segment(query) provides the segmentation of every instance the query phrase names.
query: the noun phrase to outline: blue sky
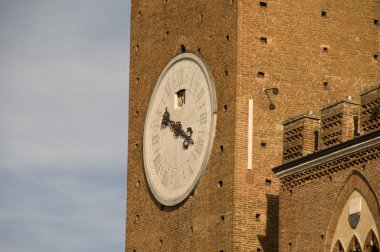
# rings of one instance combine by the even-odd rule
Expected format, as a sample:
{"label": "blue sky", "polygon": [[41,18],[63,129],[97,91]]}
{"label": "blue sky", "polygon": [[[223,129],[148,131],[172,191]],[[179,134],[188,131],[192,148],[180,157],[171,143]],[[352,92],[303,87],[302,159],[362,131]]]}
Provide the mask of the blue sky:
{"label": "blue sky", "polygon": [[130,0],[1,0],[0,5],[0,216],[0,252],[86,252],[123,251],[125,235],[126,177],[128,106],[129,38]]}

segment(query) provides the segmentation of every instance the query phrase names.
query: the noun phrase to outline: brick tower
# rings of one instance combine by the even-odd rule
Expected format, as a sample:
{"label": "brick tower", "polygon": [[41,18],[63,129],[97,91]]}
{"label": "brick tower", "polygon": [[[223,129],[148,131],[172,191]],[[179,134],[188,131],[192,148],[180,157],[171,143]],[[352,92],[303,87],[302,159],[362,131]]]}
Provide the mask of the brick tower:
{"label": "brick tower", "polygon": [[[278,251],[278,198],[280,182],[271,169],[282,163],[283,120],[302,113],[307,107],[320,117],[320,106],[350,95],[356,100],[365,89],[378,83],[380,79],[380,0],[361,1],[327,0],[320,1],[252,0],[199,0],[195,1],[173,0],[132,0],[131,21],[130,84],[126,246],[127,251]],[[144,126],[151,97],[158,79],[164,68],[173,58],[183,53],[190,53],[203,60],[206,64],[215,86],[217,115],[215,135],[207,164],[192,193],[181,202],[173,206],[162,205],[153,195],[144,172],[143,145]]]}

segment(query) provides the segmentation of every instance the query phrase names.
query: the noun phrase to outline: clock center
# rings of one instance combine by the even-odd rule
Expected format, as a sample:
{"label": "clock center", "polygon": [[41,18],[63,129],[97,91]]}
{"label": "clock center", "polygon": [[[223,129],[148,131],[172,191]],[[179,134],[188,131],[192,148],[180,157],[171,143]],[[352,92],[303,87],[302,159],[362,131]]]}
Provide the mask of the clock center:
{"label": "clock center", "polygon": [[165,110],[162,116],[161,127],[160,131],[162,136],[163,156],[165,161],[171,169],[177,169],[184,166],[185,162],[189,159],[191,149],[195,143],[194,138],[194,133],[197,132],[198,126],[197,122],[198,114],[196,107],[197,101],[190,91],[183,89],[181,89],[174,94],[174,101],[167,101],[167,105],[172,105],[165,108]]}

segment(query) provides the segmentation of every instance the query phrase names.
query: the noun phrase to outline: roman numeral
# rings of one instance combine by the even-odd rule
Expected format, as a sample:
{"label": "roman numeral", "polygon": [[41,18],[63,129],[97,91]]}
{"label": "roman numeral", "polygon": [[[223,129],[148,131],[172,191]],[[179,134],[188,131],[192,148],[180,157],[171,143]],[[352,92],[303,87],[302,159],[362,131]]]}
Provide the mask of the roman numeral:
{"label": "roman numeral", "polygon": [[200,115],[200,119],[198,120],[200,120],[200,124],[202,125],[206,123],[207,121],[207,112],[208,111],[204,112]]}
{"label": "roman numeral", "polygon": [[166,168],[162,177],[161,182],[165,187],[167,187],[168,179],[168,171]]}
{"label": "roman numeral", "polygon": [[179,178],[177,173],[172,173],[171,175],[170,184],[173,185],[173,186],[175,190],[178,186],[179,182]]}
{"label": "roman numeral", "polygon": [[165,87],[165,89],[167,96],[169,96],[171,92],[170,85],[170,83],[168,82]]}
{"label": "roman numeral", "polygon": [[177,73],[177,86],[182,86],[183,84],[183,72],[184,72],[183,70],[179,70]]}
{"label": "roman numeral", "polygon": [[160,154],[158,153],[154,159],[153,162],[154,168],[156,172],[156,174],[158,174],[162,167],[162,162]]}
{"label": "roman numeral", "polygon": [[159,142],[159,135],[158,134],[152,137],[152,145],[157,145]]}
{"label": "roman numeral", "polygon": [[186,178],[184,169],[182,169],[182,177],[184,181]]}
{"label": "roman numeral", "polygon": [[198,138],[195,149],[195,151],[198,155],[199,157],[201,153],[203,148],[204,143],[204,139]]}
{"label": "roman numeral", "polygon": [[205,92],[204,88],[202,88],[198,94],[197,97],[198,100],[200,100],[202,96],[203,96]]}
{"label": "roman numeral", "polygon": [[191,176],[193,173],[193,169],[192,171],[191,165],[188,166]]}
{"label": "roman numeral", "polygon": [[193,87],[195,73],[193,71],[190,83],[189,89],[191,89],[192,85]]}

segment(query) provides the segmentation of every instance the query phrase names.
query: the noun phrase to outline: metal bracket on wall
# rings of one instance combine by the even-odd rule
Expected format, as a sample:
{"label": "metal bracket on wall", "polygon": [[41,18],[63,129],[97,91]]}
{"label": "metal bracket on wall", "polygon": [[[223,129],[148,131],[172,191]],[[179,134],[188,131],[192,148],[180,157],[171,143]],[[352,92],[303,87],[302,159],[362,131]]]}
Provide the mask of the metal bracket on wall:
{"label": "metal bracket on wall", "polygon": [[276,107],[275,105],[270,98],[268,94],[268,91],[270,91],[273,93],[271,94],[277,95],[279,93],[279,89],[275,87],[271,87],[273,88],[268,88],[264,89],[264,91],[269,101],[270,102],[269,107],[270,110],[274,110]]}

